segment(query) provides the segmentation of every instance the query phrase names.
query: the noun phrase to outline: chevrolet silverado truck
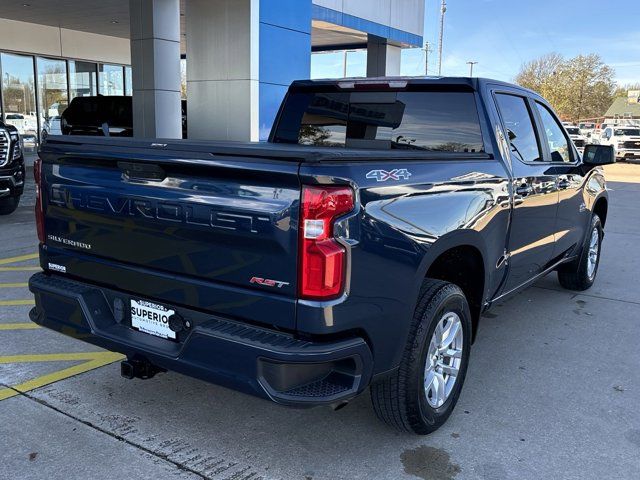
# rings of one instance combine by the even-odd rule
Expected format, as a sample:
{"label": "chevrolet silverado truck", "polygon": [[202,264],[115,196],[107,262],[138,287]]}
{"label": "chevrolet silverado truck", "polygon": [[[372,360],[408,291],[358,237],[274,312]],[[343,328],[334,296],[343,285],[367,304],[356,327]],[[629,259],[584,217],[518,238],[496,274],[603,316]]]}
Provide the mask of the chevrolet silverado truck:
{"label": "chevrolet silverado truck", "polygon": [[600,140],[600,144],[605,145],[611,145],[614,150],[616,159],[640,159],[640,126],[607,126],[602,132]]}
{"label": "chevrolet silverado truck", "polygon": [[564,127],[569,135],[570,139],[580,154],[582,155],[584,151],[584,147],[587,142],[587,136],[583,135],[578,127],[573,126]]}
{"label": "chevrolet silverado truck", "polygon": [[267,143],[241,143],[156,139],[50,136],[42,147],[35,171],[38,188],[36,214],[42,272],[29,279],[36,303],[29,316],[35,323],[127,356],[120,369],[126,378],[147,378],[168,369],[290,406],[342,406],[369,387],[375,412],[383,421],[402,430],[427,435],[446,421],[459,397],[482,312],[554,270],[564,288],[589,289],[596,277],[609,204],[601,165],[615,161],[610,146],[589,145],[581,158],[549,104],[535,93],[506,83],[476,78],[382,78],[361,80],[293,82],[281,106]]}
{"label": "chevrolet silverado truck", "polygon": [[6,124],[0,121],[0,215],[7,215],[13,213],[18,207],[24,189],[25,177],[25,167],[22,140],[15,126]]}

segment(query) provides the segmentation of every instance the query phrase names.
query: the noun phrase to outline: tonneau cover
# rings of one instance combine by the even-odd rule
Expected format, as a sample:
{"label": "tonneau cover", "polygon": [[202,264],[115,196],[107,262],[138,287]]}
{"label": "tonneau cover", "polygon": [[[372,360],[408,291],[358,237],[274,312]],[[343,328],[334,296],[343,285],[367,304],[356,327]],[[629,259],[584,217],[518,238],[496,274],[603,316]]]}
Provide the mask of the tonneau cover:
{"label": "tonneau cover", "polygon": [[[105,153],[113,154],[125,152],[129,154],[142,153],[149,154],[152,149],[160,152],[170,152],[174,155],[180,154],[184,156],[189,153],[199,154],[198,159],[203,154],[209,153],[213,160],[217,157],[231,157],[260,158],[278,160],[287,160],[310,163],[351,160],[355,161],[372,160],[396,161],[401,160],[411,160],[446,159],[448,155],[459,159],[460,153],[396,150],[356,149],[352,148],[319,147],[281,143],[259,142],[206,141],[171,139],[154,139],[78,136],[49,136],[43,146],[43,150],[51,153],[72,155],[81,154],[89,147],[92,155],[99,154],[103,148]],[[474,159],[489,158],[486,153],[464,153],[465,158]]]}

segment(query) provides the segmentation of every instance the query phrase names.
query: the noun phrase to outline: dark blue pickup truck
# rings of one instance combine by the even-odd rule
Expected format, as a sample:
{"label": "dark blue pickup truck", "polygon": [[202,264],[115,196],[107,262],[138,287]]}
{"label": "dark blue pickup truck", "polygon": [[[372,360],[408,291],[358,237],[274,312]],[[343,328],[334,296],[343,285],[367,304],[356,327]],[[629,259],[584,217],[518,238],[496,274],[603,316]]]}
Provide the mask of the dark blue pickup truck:
{"label": "dark blue pickup truck", "polygon": [[582,159],[549,104],[535,93],[493,80],[460,78],[338,80],[294,82],[280,110],[268,143],[237,143],[50,136],[41,150],[35,173],[39,189],[36,209],[42,271],[29,281],[36,303],[29,316],[38,324],[128,356],[121,369],[125,377],[149,378],[159,371],[173,370],[291,406],[342,405],[369,387],[375,411],[382,420],[401,429],[425,435],[446,421],[460,394],[480,316],[494,303],[555,269],[564,288],[589,289],[596,277],[609,202],[601,165],[615,161],[609,146],[587,146]]}

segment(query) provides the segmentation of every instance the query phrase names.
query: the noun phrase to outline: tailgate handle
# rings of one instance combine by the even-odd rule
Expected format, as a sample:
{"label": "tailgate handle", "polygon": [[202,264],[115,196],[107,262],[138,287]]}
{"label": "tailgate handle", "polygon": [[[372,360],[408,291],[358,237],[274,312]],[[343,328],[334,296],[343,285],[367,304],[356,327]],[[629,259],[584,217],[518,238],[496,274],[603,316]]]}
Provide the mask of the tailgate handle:
{"label": "tailgate handle", "polygon": [[166,178],[166,174],[163,168],[157,165],[151,164],[146,164],[130,162],[118,162],[118,166],[127,178],[136,179],[140,179],[156,181],[161,181]]}

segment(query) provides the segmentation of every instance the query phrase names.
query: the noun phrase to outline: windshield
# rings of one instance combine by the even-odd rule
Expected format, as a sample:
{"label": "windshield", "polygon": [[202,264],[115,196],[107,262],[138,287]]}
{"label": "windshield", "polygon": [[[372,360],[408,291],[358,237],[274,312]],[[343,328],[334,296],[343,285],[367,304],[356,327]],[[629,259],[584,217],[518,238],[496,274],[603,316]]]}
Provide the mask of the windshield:
{"label": "windshield", "polygon": [[475,100],[473,92],[397,91],[331,92],[296,92],[289,95],[274,135],[274,143],[295,143],[308,146],[341,147],[367,149],[395,149],[446,152],[484,152],[483,143]]}
{"label": "windshield", "polygon": [[628,128],[624,129],[616,129],[614,133],[615,136],[640,136],[640,128]]}
{"label": "windshield", "polygon": [[569,127],[565,130],[571,135],[579,135],[579,129],[575,127]]}

